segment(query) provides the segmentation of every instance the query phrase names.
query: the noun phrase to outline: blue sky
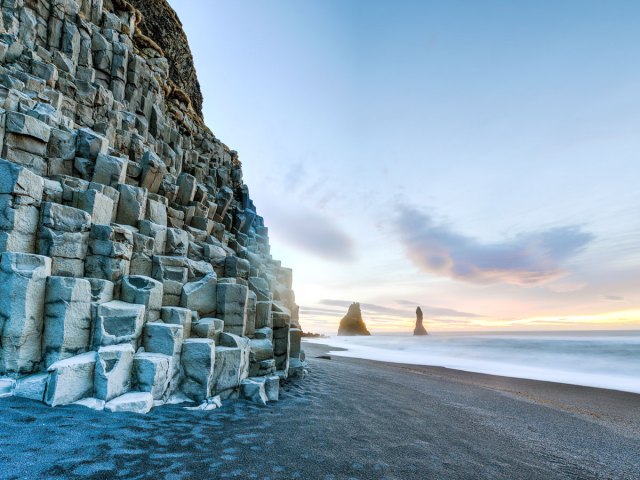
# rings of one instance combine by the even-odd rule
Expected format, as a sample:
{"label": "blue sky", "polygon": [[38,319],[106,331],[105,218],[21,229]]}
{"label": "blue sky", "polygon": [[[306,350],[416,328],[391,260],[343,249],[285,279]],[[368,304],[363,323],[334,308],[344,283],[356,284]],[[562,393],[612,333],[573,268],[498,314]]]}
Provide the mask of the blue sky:
{"label": "blue sky", "polygon": [[640,3],[631,1],[415,1],[171,0],[188,34],[203,92],[205,121],[218,137],[240,153],[247,185],[270,230],[273,255],[294,269],[294,285],[306,330],[333,332],[349,301],[365,303],[365,318],[373,331],[409,329],[417,303],[421,305],[432,330],[512,328],[587,328],[636,327],[640,318],[640,188],[640,43],[637,32]]}

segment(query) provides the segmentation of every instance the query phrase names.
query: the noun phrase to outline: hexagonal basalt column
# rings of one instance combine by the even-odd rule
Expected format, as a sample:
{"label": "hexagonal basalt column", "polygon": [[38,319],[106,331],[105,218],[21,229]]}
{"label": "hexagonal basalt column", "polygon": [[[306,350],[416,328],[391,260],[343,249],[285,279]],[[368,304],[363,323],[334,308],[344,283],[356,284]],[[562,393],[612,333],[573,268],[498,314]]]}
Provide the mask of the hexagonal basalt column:
{"label": "hexagonal basalt column", "polygon": [[217,310],[218,314],[224,321],[224,331],[241,336],[246,334],[247,319],[248,287],[244,285],[232,283],[218,283],[217,292]]}
{"label": "hexagonal basalt column", "polygon": [[44,351],[45,368],[56,362],[85,352],[89,349],[91,342],[91,326],[92,298],[91,283],[85,279],[52,276],[47,279],[44,318],[44,330],[42,343]]}
{"label": "hexagonal basalt column", "polygon": [[0,374],[11,373],[30,373],[37,370],[42,359],[42,339],[46,285],[46,280],[51,272],[51,260],[46,257],[32,254],[4,252],[0,260],[0,329]]}
{"label": "hexagonal basalt column", "polygon": [[199,315],[204,316],[206,315],[215,316],[216,311],[217,277],[213,272],[206,275],[198,281],[186,283],[182,288],[181,301],[181,306],[193,311],[197,311]]}
{"label": "hexagonal basalt column", "polygon": [[222,333],[220,336],[220,345],[216,346],[215,353],[216,358],[214,376],[214,392],[225,397],[238,387],[243,379],[247,378],[249,374],[250,354],[250,350],[249,339],[228,333]]}
{"label": "hexagonal basalt column", "polygon": [[159,400],[163,399],[167,391],[171,377],[171,367],[172,357],[170,356],[158,353],[141,352],[135,354],[133,364],[133,376],[135,388],[143,392],[150,392],[153,396],[154,400]]}
{"label": "hexagonal basalt column", "polygon": [[152,322],[160,319],[160,311],[162,307],[163,287],[162,283],[149,277],[138,275],[124,276],[121,285],[121,291],[120,298],[125,302],[137,304],[141,304],[145,306],[145,320]]}
{"label": "hexagonal basalt column", "polygon": [[95,390],[95,397],[104,401],[108,401],[125,393],[130,389],[134,350],[130,344],[119,344],[99,348],[97,352],[94,380]]}
{"label": "hexagonal basalt column", "polygon": [[113,301],[94,306],[94,326],[93,343],[94,349],[103,346],[114,345],[124,343],[129,343],[134,345],[140,336],[143,326],[145,309],[144,305],[132,304],[120,301]]}
{"label": "hexagonal basalt column", "polygon": [[94,383],[94,374],[96,362],[96,352],[88,352],[54,363],[48,368],[49,376],[45,396],[45,401],[49,406],[66,405],[93,394]]}
{"label": "hexagonal basalt column", "polygon": [[201,401],[212,396],[213,392],[213,386],[214,368],[216,357],[216,349],[213,340],[207,339],[188,339],[183,342],[182,361],[182,365],[184,374],[182,382],[181,388],[184,393],[195,401]]}
{"label": "hexagonal basalt column", "polygon": [[38,253],[52,258],[52,274],[80,278],[84,276],[85,260],[87,253],[89,233],[91,226],[91,217],[86,211],[50,202],[43,203],[41,214],[41,224],[38,236]]}

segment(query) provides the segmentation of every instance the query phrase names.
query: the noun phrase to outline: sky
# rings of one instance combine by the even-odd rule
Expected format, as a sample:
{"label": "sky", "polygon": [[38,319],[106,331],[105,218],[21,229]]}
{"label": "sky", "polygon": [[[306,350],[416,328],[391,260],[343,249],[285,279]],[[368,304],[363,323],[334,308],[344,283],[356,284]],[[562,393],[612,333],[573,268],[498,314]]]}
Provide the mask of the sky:
{"label": "sky", "polygon": [[416,306],[421,305],[429,331],[640,329],[640,44],[637,29],[640,19],[640,2],[629,0],[600,1],[384,0],[170,0],[188,35],[204,97],[204,119],[216,136],[240,154],[246,184],[269,229],[273,255],[294,271],[294,288],[304,330],[333,334],[351,302],[359,301],[371,332],[412,331]]}

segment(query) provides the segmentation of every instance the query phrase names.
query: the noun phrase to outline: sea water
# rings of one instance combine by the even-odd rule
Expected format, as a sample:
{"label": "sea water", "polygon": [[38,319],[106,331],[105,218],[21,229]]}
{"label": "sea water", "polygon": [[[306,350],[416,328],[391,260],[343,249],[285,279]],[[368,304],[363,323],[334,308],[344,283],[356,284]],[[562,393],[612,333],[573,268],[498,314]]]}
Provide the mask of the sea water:
{"label": "sea water", "polygon": [[336,337],[308,340],[313,343],[320,343],[343,349],[332,351],[332,355],[407,364],[437,366],[474,372],[595,387],[640,393],[640,331],[610,332],[548,332],[469,334],[434,334],[424,337],[406,335],[375,335],[368,337]]}

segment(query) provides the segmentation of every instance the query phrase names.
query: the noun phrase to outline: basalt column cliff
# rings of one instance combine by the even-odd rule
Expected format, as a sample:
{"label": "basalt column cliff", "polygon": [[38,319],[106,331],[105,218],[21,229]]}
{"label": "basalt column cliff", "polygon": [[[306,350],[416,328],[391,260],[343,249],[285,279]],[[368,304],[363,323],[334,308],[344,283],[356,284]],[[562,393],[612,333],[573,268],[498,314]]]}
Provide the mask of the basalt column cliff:
{"label": "basalt column cliff", "polygon": [[292,273],[271,257],[267,231],[250,198],[237,153],[227,148],[204,126],[201,115],[202,99],[189,48],[178,18],[164,0],[13,0],[0,0],[0,342],[0,395],[17,395],[39,400],[53,406],[78,402],[98,408],[143,412],[179,393],[197,402],[240,395],[261,402],[277,399],[279,379],[302,374],[298,312],[292,289]]}

